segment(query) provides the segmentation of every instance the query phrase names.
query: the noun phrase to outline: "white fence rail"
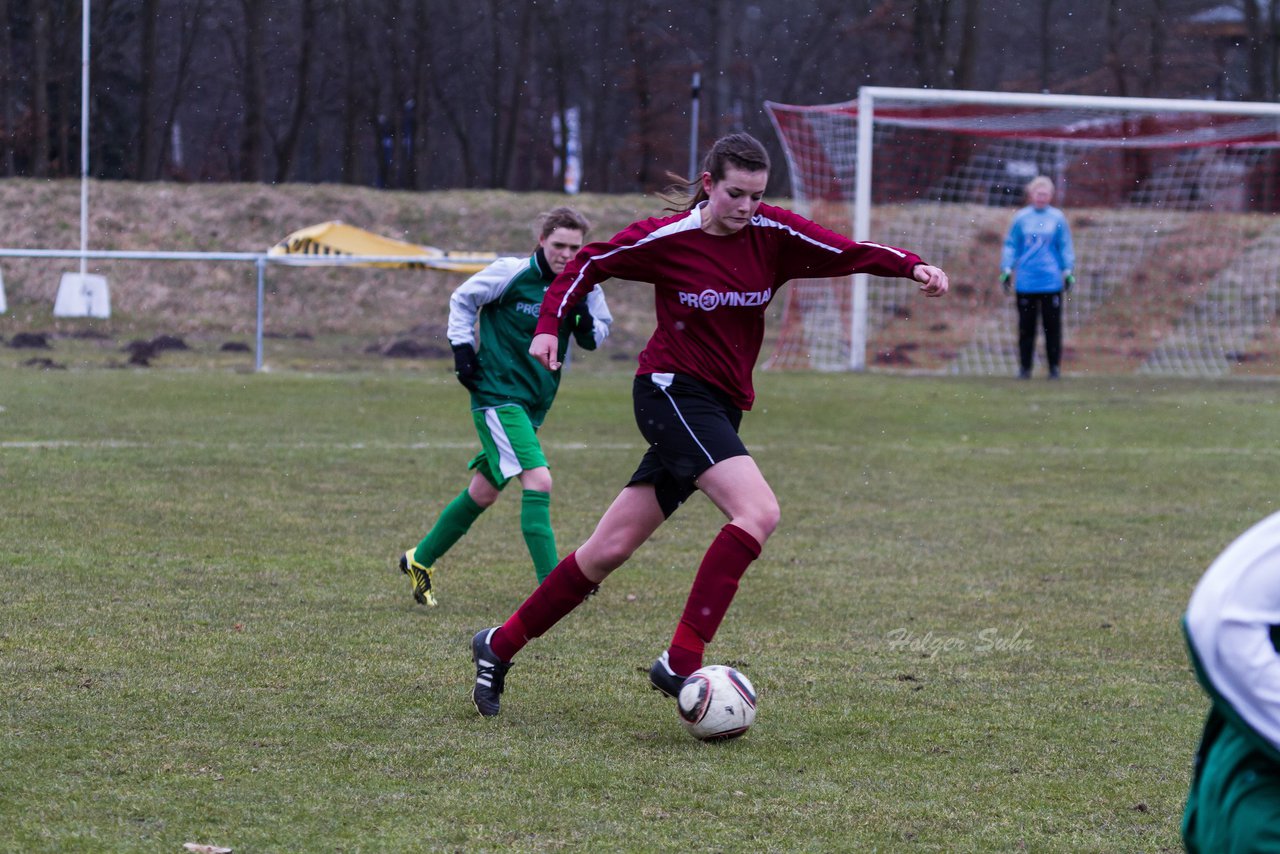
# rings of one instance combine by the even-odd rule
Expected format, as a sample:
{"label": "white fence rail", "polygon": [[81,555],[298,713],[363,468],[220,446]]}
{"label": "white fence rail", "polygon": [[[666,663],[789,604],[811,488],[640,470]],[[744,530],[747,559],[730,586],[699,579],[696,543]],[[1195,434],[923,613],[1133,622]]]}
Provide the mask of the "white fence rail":
{"label": "white fence rail", "polygon": [[[254,265],[256,276],[255,371],[262,371],[265,306],[265,289],[266,269],[268,265],[293,266],[358,266],[385,264],[421,267],[432,266],[432,259],[420,256],[308,255],[274,255],[263,252],[202,252],[90,250],[20,249],[0,248],[0,258],[73,259],[168,261],[191,261],[248,263]],[[454,264],[472,262],[488,263],[494,259],[491,255],[473,258],[453,255],[446,260]]]}

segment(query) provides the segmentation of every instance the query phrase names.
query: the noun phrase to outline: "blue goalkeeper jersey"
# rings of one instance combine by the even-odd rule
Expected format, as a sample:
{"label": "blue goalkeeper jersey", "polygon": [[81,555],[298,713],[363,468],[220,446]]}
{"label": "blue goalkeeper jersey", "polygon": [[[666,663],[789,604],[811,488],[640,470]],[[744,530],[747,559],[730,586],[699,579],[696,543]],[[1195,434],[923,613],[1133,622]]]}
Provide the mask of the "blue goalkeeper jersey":
{"label": "blue goalkeeper jersey", "polygon": [[1003,246],[1001,269],[1014,271],[1016,291],[1020,293],[1054,293],[1063,290],[1063,275],[1073,270],[1075,261],[1072,239],[1065,215],[1060,209],[1050,206],[1040,209],[1027,205],[1017,212]]}

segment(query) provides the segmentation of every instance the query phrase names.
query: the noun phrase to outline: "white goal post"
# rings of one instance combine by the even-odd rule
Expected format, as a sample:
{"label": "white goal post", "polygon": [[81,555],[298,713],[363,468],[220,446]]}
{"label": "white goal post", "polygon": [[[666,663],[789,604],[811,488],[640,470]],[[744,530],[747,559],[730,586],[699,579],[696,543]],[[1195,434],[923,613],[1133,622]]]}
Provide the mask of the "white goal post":
{"label": "white goal post", "polygon": [[765,102],[787,157],[796,206],[802,213],[856,237],[905,246],[949,271],[954,291],[940,310],[913,304],[911,282],[889,279],[868,287],[867,278],[796,282],[785,299],[782,330],[769,366],[864,370],[870,353],[878,365],[903,365],[962,373],[1012,373],[1017,343],[1011,305],[995,285],[1001,242],[1028,179],[1046,173],[1058,184],[1055,203],[1068,214],[1076,244],[1078,282],[1065,309],[1067,358],[1092,371],[1217,375],[1280,360],[1275,321],[1280,289],[1280,228],[1275,213],[1280,205],[1280,104],[864,87],[855,101],[811,107]]}

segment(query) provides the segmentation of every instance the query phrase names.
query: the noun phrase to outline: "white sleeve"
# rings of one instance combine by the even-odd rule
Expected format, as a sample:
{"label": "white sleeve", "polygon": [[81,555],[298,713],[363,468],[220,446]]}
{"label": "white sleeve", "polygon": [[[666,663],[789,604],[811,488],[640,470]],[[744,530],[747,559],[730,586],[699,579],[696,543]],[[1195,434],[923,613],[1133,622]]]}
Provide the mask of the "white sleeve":
{"label": "white sleeve", "polygon": [[1197,586],[1188,607],[1186,621],[1189,638],[1207,678],[1219,695],[1260,735],[1280,750],[1280,655],[1271,639],[1271,626],[1280,625],[1280,512],[1255,525],[1227,548],[1210,567]]}
{"label": "white sleeve", "polygon": [[588,294],[586,302],[593,319],[593,332],[595,343],[597,347],[608,337],[613,320],[602,288],[597,284]]}
{"label": "white sleeve", "polygon": [[512,281],[527,265],[529,259],[511,258],[500,258],[469,278],[451,294],[447,331],[447,336],[451,346],[469,344],[474,348],[476,344],[475,326],[481,306],[499,299]]}

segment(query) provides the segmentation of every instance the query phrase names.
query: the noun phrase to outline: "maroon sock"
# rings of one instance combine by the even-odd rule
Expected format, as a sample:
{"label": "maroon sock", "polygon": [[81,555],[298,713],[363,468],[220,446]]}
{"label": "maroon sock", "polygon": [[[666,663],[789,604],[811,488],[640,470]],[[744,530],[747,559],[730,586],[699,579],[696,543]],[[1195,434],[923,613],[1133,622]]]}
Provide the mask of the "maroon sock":
{"label": "maroon sock", "polygon": [[737,591],[740,579],[748,567],[761,553],[761,544],[744,530],[732,524],[726,524],[717,536],[703,558],[690,591],[685,608],[668,651],[668,662],[674,673],[686,675],[701,667],[705,645],[712,640]]}
{"label": "maroon sock", "polygon": [[580,570],[574,552],[566,556],[506,622],[490,637],[490,646],[494,654],[504,661],[508,661],[532,639],[540,636],[580,604],[597,586],[586,578]]}

